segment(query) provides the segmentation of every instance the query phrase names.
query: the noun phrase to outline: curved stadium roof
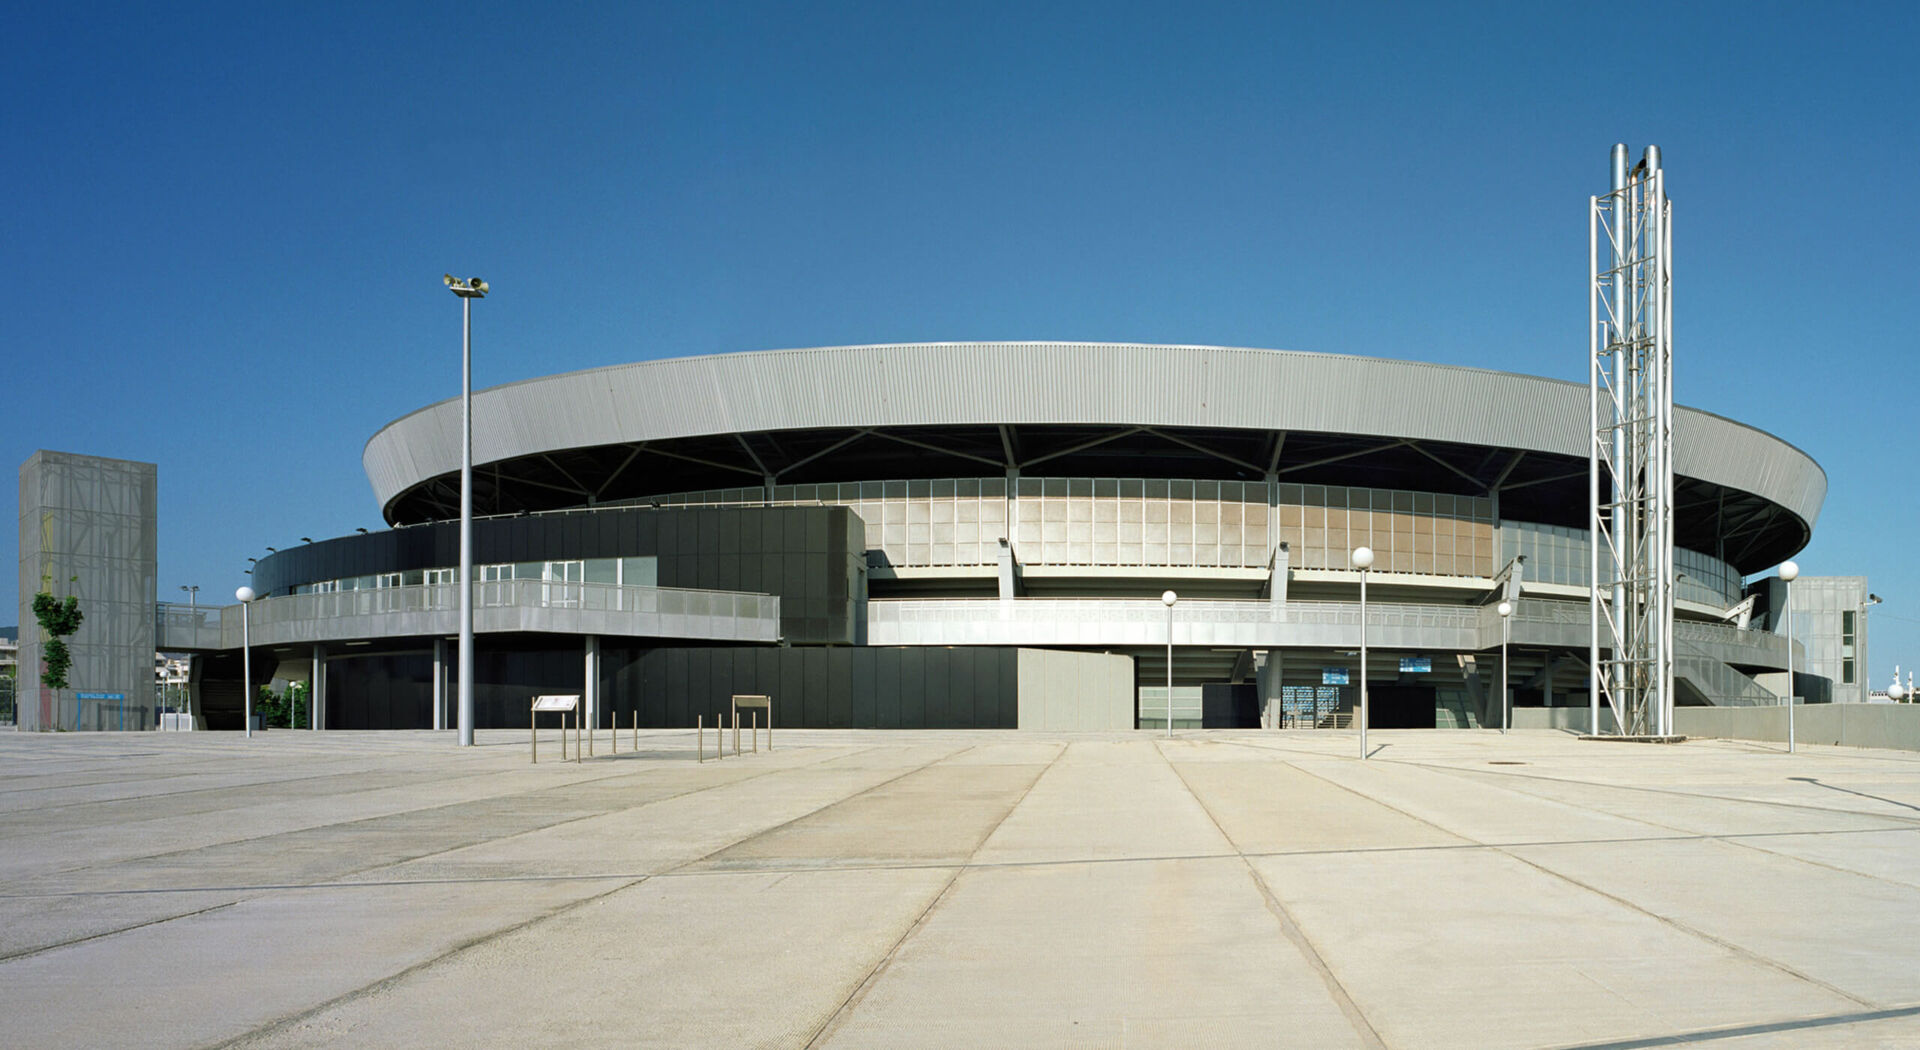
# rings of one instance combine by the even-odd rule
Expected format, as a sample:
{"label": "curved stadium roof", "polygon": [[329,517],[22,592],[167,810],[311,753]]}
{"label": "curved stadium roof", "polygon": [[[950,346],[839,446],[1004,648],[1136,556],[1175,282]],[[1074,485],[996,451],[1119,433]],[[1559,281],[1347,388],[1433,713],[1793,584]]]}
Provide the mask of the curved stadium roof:
{"label": "curved stadium roof", "polygon": [[[510,513],[637,499],[671,492],[777,483],[998,475],[1012,467],[1030,475],[1258,479],[1270,471],[1286,481],[1478,494],[1500,489],[1503,517],[1581,527],[1587,522],[1587,388],[1565,381],[1452,366],[1339,355],[1219,347],[1065,343],[935,343],[778,350],[638,362],[528,380],[474,394],[475,513]],[[1703,411],[1676,408],[1677,543],[1722,557],[1745,573],[1764,568],[1804,547],[1826,491],[1826,475],[1807,454],[1760,430]],[[365,446],[364,465],[389,523],[405,524],[457,515],[460,413],[457,397],[425,407],[382,428]]]}

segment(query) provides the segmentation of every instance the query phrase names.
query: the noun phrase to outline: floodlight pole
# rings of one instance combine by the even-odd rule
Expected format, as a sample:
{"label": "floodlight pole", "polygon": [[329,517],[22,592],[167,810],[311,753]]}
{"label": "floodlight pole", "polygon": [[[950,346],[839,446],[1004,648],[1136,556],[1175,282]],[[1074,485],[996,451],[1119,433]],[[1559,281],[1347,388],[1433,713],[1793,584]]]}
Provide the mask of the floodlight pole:
{"label": "floodlight pole", "polygon": [[458,683],[458,745],[464,747],[474,745],[473,662],[472,465],[471,390],[471,305],[474,298],[483,298],[489,289],[485,281],[477,278],[459,280],[449,274],[443,280],[463,302],[462,394],[461,399],[461,494],[459,591],[460,597],[460,623],[457,673]]}
{"label": "floodlight pole", "polygon": [[458,679],[458,745],[464,747],[474,745],[473,706],[473,640],[472,477],[471,379],[471,297],[462,296],[463,328],[461,431],[460,610],[457,675]]}

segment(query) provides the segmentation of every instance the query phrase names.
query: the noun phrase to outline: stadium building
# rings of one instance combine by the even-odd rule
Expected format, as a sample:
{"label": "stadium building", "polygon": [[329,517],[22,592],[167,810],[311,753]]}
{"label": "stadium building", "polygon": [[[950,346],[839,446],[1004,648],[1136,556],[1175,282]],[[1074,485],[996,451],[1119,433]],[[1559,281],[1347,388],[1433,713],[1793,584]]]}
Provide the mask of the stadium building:
{"label": "stadium building", "polygon": [[[1588,674],[1588,393],[1584,384],[1390,359],[1213,347],[1035,343],[962,343],[839,347],[657,360],[535,379],[477,392],[473,400],[477,726],[525,726],[533,693],[583,693],[597,725],[688,726],[738,693],[773,694],[780,726],[1104,728],[1175,726],[1345,725],[1365,674],[1376,726],[1496,726],[1508,691],[1524,725],[1585,724]],[[285,548],[256,562],[250,616],[255,678],[311,680],[318,724],[334,729],[450,726],[457,610],[460,402],[454,398],[393,421],[368,441],[363,462],[389,529]],[[1743,423],[1685,408],[1676,410],[1677,701],[1685,706],[1775,703],[1786,687],[1787,645],[1769,626],[1768,588],[1745,582],[1805,546],[1826,490],[1825,473],[1801,450]],[[238,725],[239,609],[164,608],[158,647],[199,652],[193,687],[206,726]],[[1349,552],[1370,546],[1368,665],[1359,667],[1360,581]]]}

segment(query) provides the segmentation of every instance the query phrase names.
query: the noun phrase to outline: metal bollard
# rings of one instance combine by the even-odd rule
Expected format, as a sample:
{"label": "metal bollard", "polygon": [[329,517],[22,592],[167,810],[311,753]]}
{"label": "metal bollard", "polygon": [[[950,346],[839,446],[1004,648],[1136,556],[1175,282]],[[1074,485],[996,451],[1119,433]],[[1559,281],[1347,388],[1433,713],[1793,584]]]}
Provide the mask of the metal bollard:
{"label": "metal bollard", "polygon": [[758,713],[756,708],[751,714],[751,729],[752,751],[757,754],[758,728],[759,730],[757,718]]}
{"label": "metal bollard", "polygon": [[703,716],[698,716],[696,720],[697,738],[697,751],[698,761],[704,763],[704,720]]}
{"label": "metal bollard", "polygon": [[632,725],[632,750],[637,753],[638,749],[638,712],[637,705],[633,714]]}

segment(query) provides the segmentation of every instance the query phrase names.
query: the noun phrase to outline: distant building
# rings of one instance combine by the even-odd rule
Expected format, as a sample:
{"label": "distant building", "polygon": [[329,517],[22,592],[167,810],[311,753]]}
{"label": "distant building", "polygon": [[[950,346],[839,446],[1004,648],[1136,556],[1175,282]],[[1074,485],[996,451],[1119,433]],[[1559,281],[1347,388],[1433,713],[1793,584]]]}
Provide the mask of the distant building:
{"label": "distant building", "polygon": [[67,643],[72,656],[69,688],[55,691],[40,684],[37,673],[20,675],[17,717],[21,730],[138,729],[153,728],[156,570],[157,470],[154,464],[41,450],[20,467],[19,556],[20,661],[25,667],[38,669],[41,639],[32,608],[33,597],[44,585],[57,595],[77,595],[84,622]]}
{"label": "distant building", "polygon": [[[1866,576],[1801,576],[1791,584],[1792,636],[1803,648],[1804,655],[1796,668],[1800,681],[1795,693],[1805,702],[1867,703],[1872,695],[1867,673],[1868,609],[1873,603]],[[1788,625],[1783,607],[1785,587],[1777,578],[1770,577],[1753,585],[1766,601],[1768,627],[1776,634],[1785,634]]]}

